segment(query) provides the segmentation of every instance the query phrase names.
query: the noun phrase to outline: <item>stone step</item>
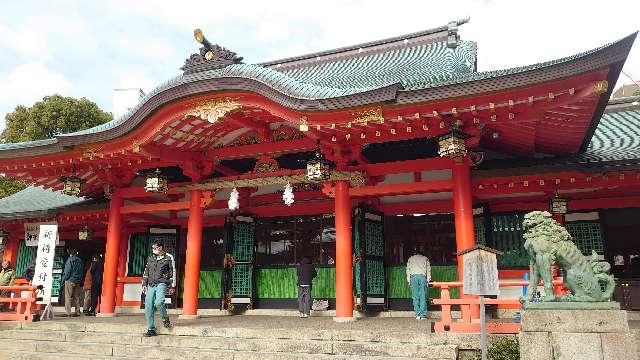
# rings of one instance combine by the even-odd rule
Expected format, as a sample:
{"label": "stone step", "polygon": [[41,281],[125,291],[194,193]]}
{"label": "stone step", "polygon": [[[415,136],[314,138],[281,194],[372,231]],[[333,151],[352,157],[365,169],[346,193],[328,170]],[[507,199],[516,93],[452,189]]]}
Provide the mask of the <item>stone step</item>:
{"label": "stone step", "polygon": [[[324,360],[362,360],[371,359],[371,356],[345,356],[323,355],[308,355],[292,354],[290,355],[248,352],[235,352],[207,351],[201,358],[202,359],[223,358],[227,360]],[[0,360],[87,360],[86,355],[82,355],[51,353],[22,351],[0,350]],[[92,356],[90,360],[106,360],[151,358],[158,359],[174,359],[175,354],[163,354],[157,357],[145,354],[138,354],[134,357],[128,357],[110,356],[106,357]],[[375,357],[376,360],[411,360],[411,357],[384,357]],[[200,358],[186,358],[189,359],[200,359]],[[437,359],[440,360],[450,360],[448,359]]]}
{"label": "stone step", "polygon": [[[170,330],[159,328],[160,335],[179,335],[184,337],[245,339],[279,340],[284,339],[302,341],[314,340],[331,341],[352,341],[397,344],[436,345],[457,345],[461,349],[479,349],[479,335],[470,334],[434,333],[424,333],[412,331],[370,331],[343,329],[330,329],[326,330],[305,328],[301,329],[224,328],[199,325],[197,326],[177,326]],[[138,325],[110,323],[63,322],[42,322],[7,325],[0,323],[0,329],[19,331],[27,331],[34,340],[52,340],[58,332],[64,333],[59,338],[70,339],[85,339],[92,342],[104,342],[130,344],[142,344],[142,338],[143,327]],[[33,332],[45,334],[45,338],[38,338]],[[5,332],[9,336],[16,337],[13,332]],[[489,341],[499,336],[489,335]]]}
{"label": "stone step", "polygon": [[202,351],[206,350],[244,352],[259,352],[293,354],[364,355],[372,356],[407,357],[430,359],[456,359],[458,346],[453,344],[442,344],[430,345],[372,342],[324,340],[258,339],[236,338],[211,338],[192,336],[162,336],[147,338],[139,335],[60,332],[62,331],[44,332],[21,330],[0,331],[0,349],[4,344],[14,350],[68,353],[80,353],[89,355],[130,357],[142,351],[160,352],[177,350],[190,351]]}
{"label": "stone step", "polygon": [[[394,360],[417,359],[426,359],[455,360],[457,356],[456,348],[448,348],[432,349],[426,357],[408,356],[402,356],[405,354],[392,355],[373,347],[358,348],[357,344],[346,353],[330,354],[317,353],[312,354],[302,353],[277,353],[271,352],[267,349],[256,351],[237,351],[222,349],[211,349],[185,348],[160,345],[129,345],[86,343],[80,344],[76,343],[64,342],[5,339],[0,341],[0,359],[88,359],[137,359],[141,358],[164,359],[206,359],[217,358],[250,360],[255,359],[269,360],[342,359],[356,360],[369,358]],[[357,351],[358,355],[348,354],[352,351]]]}

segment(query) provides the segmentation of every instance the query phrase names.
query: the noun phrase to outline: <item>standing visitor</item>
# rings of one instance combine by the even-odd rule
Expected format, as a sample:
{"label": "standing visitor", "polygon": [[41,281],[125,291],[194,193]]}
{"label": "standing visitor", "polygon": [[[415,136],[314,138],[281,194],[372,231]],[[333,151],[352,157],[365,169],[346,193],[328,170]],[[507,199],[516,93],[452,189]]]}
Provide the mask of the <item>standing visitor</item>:
{"label": "standing visitor", "polygon": [[[10,286],[14,284],[15,280],[15,271],[11,268],[9,260],[4,260],[6,261],[2,261],[0,271],[0,286]],[[0,291],[0,297],[9,297],[12,291]],[[3,310],[6,303],[0,303],[0,311]]]}
{"label": "standing visitor", "polygon": [[36,261],[35,257],[31,262],[30,264],[25,271],[24,274],[25,279],[28,280],[29,284],[30,285],[31,285],[35,274]]}
{"label": "standing visitor", "polygon": [[92,281],[90,293],[90,298],[91,298],[89,310],[87,314],[89,316],[95,316],[99,298],[101,294],[102,290],[102,285],[104,264],[102,254],[97,254],[93,256],[92,262],[91,275]]}
{"label": "standing visitor", "polygon": [[[83,279],[83,262],[78,255],[78,251],[73,248],[69,248],[68,251],[69,257],[65,265],[61,282],[64,286],[65,302],[65,310],[66,314],[63,316],[71,316],[76,317],[80,315],[80,299],[82,288],[81,284]],[[75,313],[71,315],[71,307],[75,306]]]}
{"label": "standing visitor", "polygon": [[316,277],[317,273],[310,259],[305,255],[301,260],[297,270],[298,278],[298,289],[299,293],[298,300],[300,316],[302,318],[306,318],[310,316],[310,313],[312,301],[311,294],[312,280]]}
{"label": "standing visitor", "polygon": [[84,278],[83,285],[83,291],[84,295],[83,302],[83,312],[85,315],[89,313],[90,309],[91,299],[92,273],[92,270],[94,265],[93,262],[90,262]]}
{"label": "standing visitor", "polygon": [[413,255],[408,259],[406,269],[407,281],[411,289],[414,310],[417,320],[425,319],[427,315],[427,285],[430,280],[430,264],[428,258],[421,254],[417,248],[413,250]]}
{"label": "standing visitor", "polygon": [[156,308],[158,310],[162,319],[165,328],[169,328],[172,326],[165,305],[165,293],[174,294],[176,278],[175,263],[173,255],[164,252],[164,245],[161,241],[155,240],[152,245],[152,253],[149,257],[143,274],[142,291],[145,296],[145,314],[147,325],[147,332],[143,335],[147,337],[153,336],[157,336],[154,317]]}

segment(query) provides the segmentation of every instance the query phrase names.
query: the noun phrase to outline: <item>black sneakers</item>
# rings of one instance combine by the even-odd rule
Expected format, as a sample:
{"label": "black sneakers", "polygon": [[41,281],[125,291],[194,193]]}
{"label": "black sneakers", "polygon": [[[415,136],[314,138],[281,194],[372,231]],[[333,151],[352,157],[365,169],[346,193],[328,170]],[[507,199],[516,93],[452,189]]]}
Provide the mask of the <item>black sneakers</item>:
{"label": "black sneakers", "polygon": [[150,330],[146,330],[148,331],[144,333],[143,336],[148,337],[156,336],[158,335],[156,331],[157,330],[151,329]]}
{"label": "black sneakers", "polygon": [[163,326],[168,329],[169,329],[173,326],[172,325],[169,318],[163,320]]}

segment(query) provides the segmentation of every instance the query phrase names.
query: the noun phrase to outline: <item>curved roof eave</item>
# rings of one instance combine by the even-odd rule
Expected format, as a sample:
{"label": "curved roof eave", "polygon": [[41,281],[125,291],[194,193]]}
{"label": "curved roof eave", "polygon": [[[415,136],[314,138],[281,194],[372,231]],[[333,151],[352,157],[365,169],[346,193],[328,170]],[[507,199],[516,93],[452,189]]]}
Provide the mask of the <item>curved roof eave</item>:
{"label": "curved roof eave", "polygon": [[[274,70],[257,65],[236,64],[220,69],[179,76],[164,83],[152,91],[135,107],[121,118],[93,128],[69,134],[59,135],[54,139],[14,144],[0,144],[0,158],[12,158],[37,155],[59,151],[62,147],[110,140],[124,135],[134,129],[153,111],[165,104],[186,97],[209,92],[226,90],[255,92],[290,109],[305,111],[316,111],[333,110],[376,103],[393,101],[398,104],[406,104],[473,95],[529,85],[588,72],[624,62],[636,37],[636,32],[616,42],[573,56],[523,67],[475,73],[459,76],[449,76],[422,83],[405,86],[395,83],[375,88],[362,88],[340,89],[324,87],[298,81]],[[621,68],[615,74],[616,79]]]}

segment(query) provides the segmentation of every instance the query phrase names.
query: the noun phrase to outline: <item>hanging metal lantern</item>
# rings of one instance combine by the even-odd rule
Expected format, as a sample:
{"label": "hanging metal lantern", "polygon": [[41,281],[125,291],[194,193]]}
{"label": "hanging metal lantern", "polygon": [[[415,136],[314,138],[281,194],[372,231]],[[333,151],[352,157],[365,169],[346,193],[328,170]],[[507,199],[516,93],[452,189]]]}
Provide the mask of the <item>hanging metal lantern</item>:
{"label": "hanging metal lantern", "polygon": [[465,137],[463,133],[459,130],[457,126],[453,126],[451,131],[447,134],[440,137],[438,141],[439,147],[438,154],[442,157],[447,157],[453,159],[458,159],[465,156],[467,154],[467,150],[465,142]]}
{"label": "hanging metal lantern", "polygon": [[3,229],[1,227],[0,230],[0,245],[6,244],[9,238],[9,233]]}
{"label": "hanging metal lantern", "polygon": [[555,194],[555,197],[551,199],[550,204],[550,212],[553,214],[566,214],[568,211],[568,202],[565,198],[560,198],[558,192],[556,190]]}
{"label": "hanging metal lantern", "polygon": [[76,176],[68,176],[66,177],[62,177],[61,180],[64,186],[63,193],[70,196],[78,196],[81,191],[81,187],[83,180]]}
{"label": "hanging metal lantern", "polygon": [[79,230],[78,235],[78,239],[84,241],[88,241],[92,239],[92,230],[87,226],[86,226]]}
{"label": "hanging metal lantern", "polygon": [[318,149],[315,154],[313,158],[307,162],[306,166],[307,172],[307,179],[312,182],[320,182],[329,180],[331,176],[331,163],[327,161],[321,151]]}
{"label": "hanging metal lantern", "polygon": [[145,188],[146,192],[161,193],[165,193],[168,189],[168,181],[166,176],[162,174],[159,168],[157,168],[156,171],[148,175],[147,174]]}

